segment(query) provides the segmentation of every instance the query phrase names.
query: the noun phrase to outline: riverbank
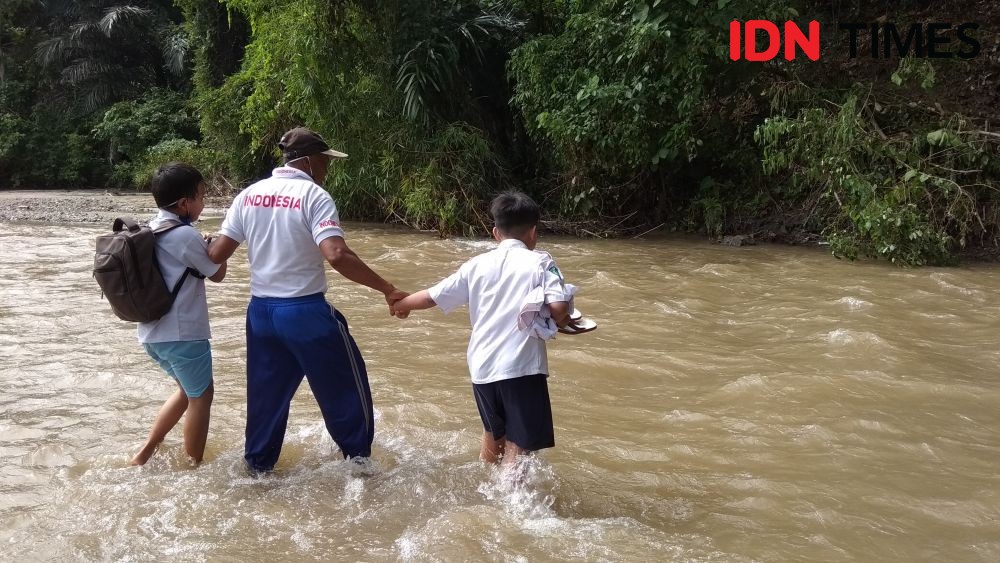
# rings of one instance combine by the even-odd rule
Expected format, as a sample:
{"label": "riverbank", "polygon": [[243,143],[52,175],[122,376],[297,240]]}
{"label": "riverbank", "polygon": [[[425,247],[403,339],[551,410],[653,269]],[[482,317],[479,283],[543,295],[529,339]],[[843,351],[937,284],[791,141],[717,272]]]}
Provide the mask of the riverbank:
{"label": "riverbank", "polygon": [[[118,192],[90,190],[0,190],[0,222],[32,222],[62,224],[108,224],[119,216],[133,216],[143,221],[157,213],[150,193]],[[750,246],[760,243],[769,243],[796,246],[823,246],[823,239],[814,233],[788,232],[768,226],[748,235],[735,235],[722,237],[716,241],[725,246]],[[1000,252],[996,246],[983,245],[975,248],[967,248],[958,252],[959,259],[976,262],[1000,262]],[[221,217],[232,201],[232,196],[206,196],[203,218]],[[593,234],[585,230],[566,229],[564,225],[547,225],[553,233],[572,234],[585,238]]]}
{"label": "riverbank", "polygon": [[[38,190],[0,191],[0,221],[9,222],[40,222],[62,224],[98,224],[112,221],[119,216],[133,216],[141,219],[154,215],[156,209],[151,193],[119,193],[104,191],[83,190],[63,191]],[[232,198],[228,196],[206,196],[205,211],[206,216],[221,215],[229,205]]]}

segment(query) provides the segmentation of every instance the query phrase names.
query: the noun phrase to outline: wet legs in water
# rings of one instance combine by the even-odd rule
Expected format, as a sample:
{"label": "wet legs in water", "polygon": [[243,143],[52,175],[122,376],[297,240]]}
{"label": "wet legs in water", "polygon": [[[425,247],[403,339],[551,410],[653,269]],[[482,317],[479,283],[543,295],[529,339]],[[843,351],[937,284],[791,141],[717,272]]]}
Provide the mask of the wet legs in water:
{"label": "wet legs in water", "polygon": [[210,415],[210,409],[214,393],[214,384],[209,386],[199,398],[188,398],[180,386],[167,400],[161,408],[152,426],[148,439],[141,449],[130,461],[130,465],[143,465],[148,461],[168,433],[186,412],[187,416],[183,425],[184,445],[186,453],[198,464],[202,461],[207,438]]}
{"label": "wet legs in water", "polygon": [[521,447],[506,438],[494,439],[492,433],[488,430],[483,433],[483,445],[479,452],[479,459],[492,464],[499,464],[507,478],[514,483],[518,483],[524,478],[517,462],[523,459],[532,452]]}

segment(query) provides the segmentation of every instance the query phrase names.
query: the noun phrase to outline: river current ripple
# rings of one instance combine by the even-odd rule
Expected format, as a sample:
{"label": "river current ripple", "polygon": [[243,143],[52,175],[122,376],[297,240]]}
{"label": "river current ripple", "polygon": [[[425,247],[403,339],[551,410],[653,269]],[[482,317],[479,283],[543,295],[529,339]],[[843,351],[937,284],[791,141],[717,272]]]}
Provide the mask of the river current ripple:
{"label": "river current ripple", "polygon": [[[236,253],[226,282],[208,288],[214,336],[216,391],[206,462],[197,470],[187,467],[176,429],[146,468],[125,468],[172,385],[135,342],[134,327],[114,319],[91,277],[93,239],[104,227],[0,222],[0,538],[3,560],[372,560],[981,561],[1000,561],[1000,386],[998,332],[1000,278],[994,266],[905,270],[881,264],[839,262],[820,251],[768,246],[732,249],[693,240],[587,241],[543,237],[539,247],[554,254],[568,280],[581,287],[577,306],[601,325],[595,334],[558,338],[549,348],[557,446],[532,463],[526,488],[511,491],[476,460],[480,427],[463,358],[469,330],[466,313],[418,312],[404,322],[389,317],[380,296],[330,273],[330,300],[347,315],[369,367],[377,417],[374,475],[355,475],[339,460],[305,383],[294,400],[285,447],[276,473],[260,480],[247,477],[241,463],[245,400],[243,326],[249,286],[244,251]],[[492,243],[478,240],[439,240],[428,234],[349,224],[351,247],[404,290],[426,287]],[[201,223],[203,230],[218,228],[218,217]]]}

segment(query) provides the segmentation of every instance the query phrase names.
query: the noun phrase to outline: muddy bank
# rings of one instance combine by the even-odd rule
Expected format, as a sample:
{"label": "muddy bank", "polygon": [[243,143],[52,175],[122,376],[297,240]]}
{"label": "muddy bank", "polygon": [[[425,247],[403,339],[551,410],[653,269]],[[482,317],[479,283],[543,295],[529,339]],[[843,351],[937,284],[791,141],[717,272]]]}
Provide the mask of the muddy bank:
{"label": "muddy bank", "polygon": [[[156,214],[156,206],[150,193],[135,193],[119,194],[108,192],[84,191],[0,191],[0,222],[37,222],[74,224],[89,223],[109,223],[119,216],[130,216],[144,222]],[[231,202],[231,197],[215,197],[206,197],[206,206],[203,216],[208,217],[222,215]]]}

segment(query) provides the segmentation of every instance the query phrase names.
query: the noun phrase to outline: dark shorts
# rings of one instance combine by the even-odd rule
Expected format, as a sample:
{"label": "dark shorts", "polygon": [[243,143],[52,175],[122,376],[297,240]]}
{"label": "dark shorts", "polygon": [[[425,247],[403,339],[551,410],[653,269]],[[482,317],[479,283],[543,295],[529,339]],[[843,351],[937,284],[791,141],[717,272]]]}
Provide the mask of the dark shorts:
{"label": "dark shorts", "polygon": [[525,450],[531,451],[554,447],[554,434],[550,401],[545,374],[537,374],[483,384],[473,384],[474,397],[485,429],[497,440],[504,438]]}

